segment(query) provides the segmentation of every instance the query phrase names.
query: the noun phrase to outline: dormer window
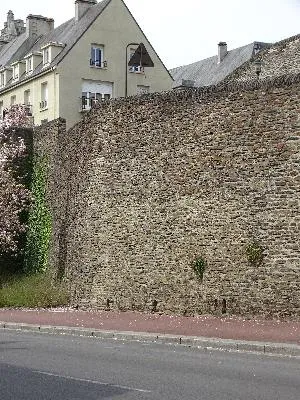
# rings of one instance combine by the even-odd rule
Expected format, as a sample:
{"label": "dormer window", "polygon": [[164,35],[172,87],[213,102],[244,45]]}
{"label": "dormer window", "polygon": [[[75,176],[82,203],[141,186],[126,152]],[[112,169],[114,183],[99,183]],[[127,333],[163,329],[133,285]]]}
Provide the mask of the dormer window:
{"label": "dormer window", "polygon": [[26,73],[31,73],[33,70],[33,58],[32,56],[30,57],[26,60]]}
{"label": "dormer window", "polygon": [[90,66],[100,68],[106,68],[107,66],[107,61],[104,60],[104,46],[102,45],[98,45],[94,44],[91,46],[90,65]]}
{"label": "dormer window", "polygon": [[56,57],[62,50],[65,46],[64,44],[56,42],[50,42],[40,48],[42,49],[43,55],[43,65],[44,67],[47,66],[52,63],[52,62]]}
{"label": "dormer window", "polygon": [[43,50],[43,64],[46,65],[50,63],[50,51],[49,47]]}
{"label": "dormer window", "polygon": [[0,86],[1,88],[5,86],[11,81],[12,77],[13,68],[11,67],[6,67],[2,69],[0,73]]}
{"label": "dormer window", "polygon": [[43,55],[41,52],[35,51],[33,52],[28,54],[24,57],[26,61],[26,74],[31,74],[43,60],[42,59]]}
{"label": "dormer window", "polygon": [[5,74],[6,73],[2,72],[0,74],[0,87],[4,87],[5,85]]}
{"label": "dormer window", "polygon": [[21,79],[21,78],[25,72],[25,61],[16,61],[11,65],[12,67],[12,77],[13,81],[17,81]]}
{"label": "dormer window", "polygon": [[19,78],[19,65],[17,64],[13,66],[13,80],[18,80]]}

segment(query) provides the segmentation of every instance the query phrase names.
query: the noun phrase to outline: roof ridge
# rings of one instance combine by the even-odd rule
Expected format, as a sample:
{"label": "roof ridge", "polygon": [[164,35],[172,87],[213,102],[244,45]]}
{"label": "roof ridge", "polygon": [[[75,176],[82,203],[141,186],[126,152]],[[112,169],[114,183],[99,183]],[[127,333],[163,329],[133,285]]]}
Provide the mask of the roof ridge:
{"label": "roof ridge", "polygon": [[[170,71],[174,71],[175,69],[180,68],[186,67],[211,59],[218,57],[218,56],[216,53],[215,55],[208,57],[202,59],[191,63],[175,67],[170,69]],[[240,49],[245,48],[251,45],[254,47],[255,44],[258,43],[266,43],[264,42],[254,41],[242,46],[236,47],[232,49],[228,50],[227,54]]]}

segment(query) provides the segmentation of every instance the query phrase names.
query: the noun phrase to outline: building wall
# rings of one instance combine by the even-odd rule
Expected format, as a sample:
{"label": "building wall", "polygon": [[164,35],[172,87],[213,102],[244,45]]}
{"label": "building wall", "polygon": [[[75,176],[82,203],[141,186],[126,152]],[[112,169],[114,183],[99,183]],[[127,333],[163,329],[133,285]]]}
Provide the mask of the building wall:
{"label": "building wall", "polygon": [[[16,96],[16,104],[24,104],[24,93],[26,90],[30,90],[31,98],[32,110],[34,118],[34,122],[36,125],[40,125],[42,120],[48,119],[49,121],[55,119],[59,117],[59,95],[58,97],[59,89],[59,75],[55,72],[50,72],[38,78],[36,78],[29,82],[21,84],[20,86],[11,89],[4,93],[0,95],[0,101],[3,101],[4,108],[9,108],[11,104],[11,96]],[[40,111],[41,91],[41,83],[48,82],[48,88],[49,92],[48,99],[48,107],[44,110]]]}
{"label": "building wall", "polygon": [[[82,79],[86,79],[98,81],[113,82],[114,91],[113,97],[123,97],[125,93],[125,66],[126,46],[130,43],[144,43],[154,63],[154,68],[145,68],[145,74],[128,73],[128,95],[133,95],[138,93],[137,85],[141,85],[150,86],[150,92],[169,90],[172,86],[172,79],[138,26],[128,12],[124,4],[121,0],[113,0],[81,38],[61,63],[58,70],[60,75],[60,116],[66,119],[68,127],[80,120],[81,92]],[[89,64],[91,48],[91,44],[105,45],[104,52],[104,58],[108,64],[107,69],[91,68]],[[128,49],[128,57],[130,51],[131,45]]]}
{"label": "building wall", "polygon": [[[300,122],[300,74],[291,79],[285,78],[235,85],[159,94],[115,100],[99,106],[59,140],[61,169],[55,180],[57,185],[49,200],[59,212],[58,217],[60,222],[54,231],[53,267],[63,271],[70,286],[73,304],[89,308],[126,310],[131,309],[183,314],[221,313],[226,303],[226,313],[247,316],[256,315],[299,319],[300,315],[300,212],[299,134]],[[250,263],[247,257],[247,248],[255,242],[263,248],[263,260],[261,264]],[[192,262],[200,256],[208,262],[201,281],[192,269]],[[46,142],[59,128],[53,125],[39,128],[47,131]]]}

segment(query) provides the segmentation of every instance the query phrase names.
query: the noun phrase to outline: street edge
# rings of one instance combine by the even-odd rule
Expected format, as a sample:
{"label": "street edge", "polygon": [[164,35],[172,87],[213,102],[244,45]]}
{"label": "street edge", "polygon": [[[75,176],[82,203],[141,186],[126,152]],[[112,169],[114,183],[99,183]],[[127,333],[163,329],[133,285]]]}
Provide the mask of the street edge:
{"label": "street edge", "polygon": [[63,326],[52,326],[20,323],[0,322],[0,329],[7,330],[17,330],[53,334],[63,334],[67,335],[92,337],[102,339],[112,339],[132,341],[138,341],[178,345],[202,349],[213,350],[222,350],[240,352],[249,352],[262,353],[266,355],[272,355],[296,357],[300,357],[300,346],[295,344],[248,341],[239,340],[212,338],[192,336],[185,336],[168,334],[124,331],[102,330],[90,328],[83,328]]}

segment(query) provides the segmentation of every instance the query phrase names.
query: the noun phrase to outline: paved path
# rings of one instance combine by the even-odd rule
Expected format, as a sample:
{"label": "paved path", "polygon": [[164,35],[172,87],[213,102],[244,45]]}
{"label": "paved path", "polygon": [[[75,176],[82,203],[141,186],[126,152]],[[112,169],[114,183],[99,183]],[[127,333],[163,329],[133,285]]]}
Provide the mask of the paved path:
{"label": "paved path", "polygon": [[79,311],[71,309],[36,310],[22,310],[0,309],[0,321],[29,324],[85,328],[89,328],[103,330],[141,332],[213,338],[292,344],[300,345],[300,322],[287,322],[255,319],[251,320],[235,317],[220,317],[206,316],[190,317],[149,314],[134,312],[121,312],[103,311],[99,312],[91,311]]}

